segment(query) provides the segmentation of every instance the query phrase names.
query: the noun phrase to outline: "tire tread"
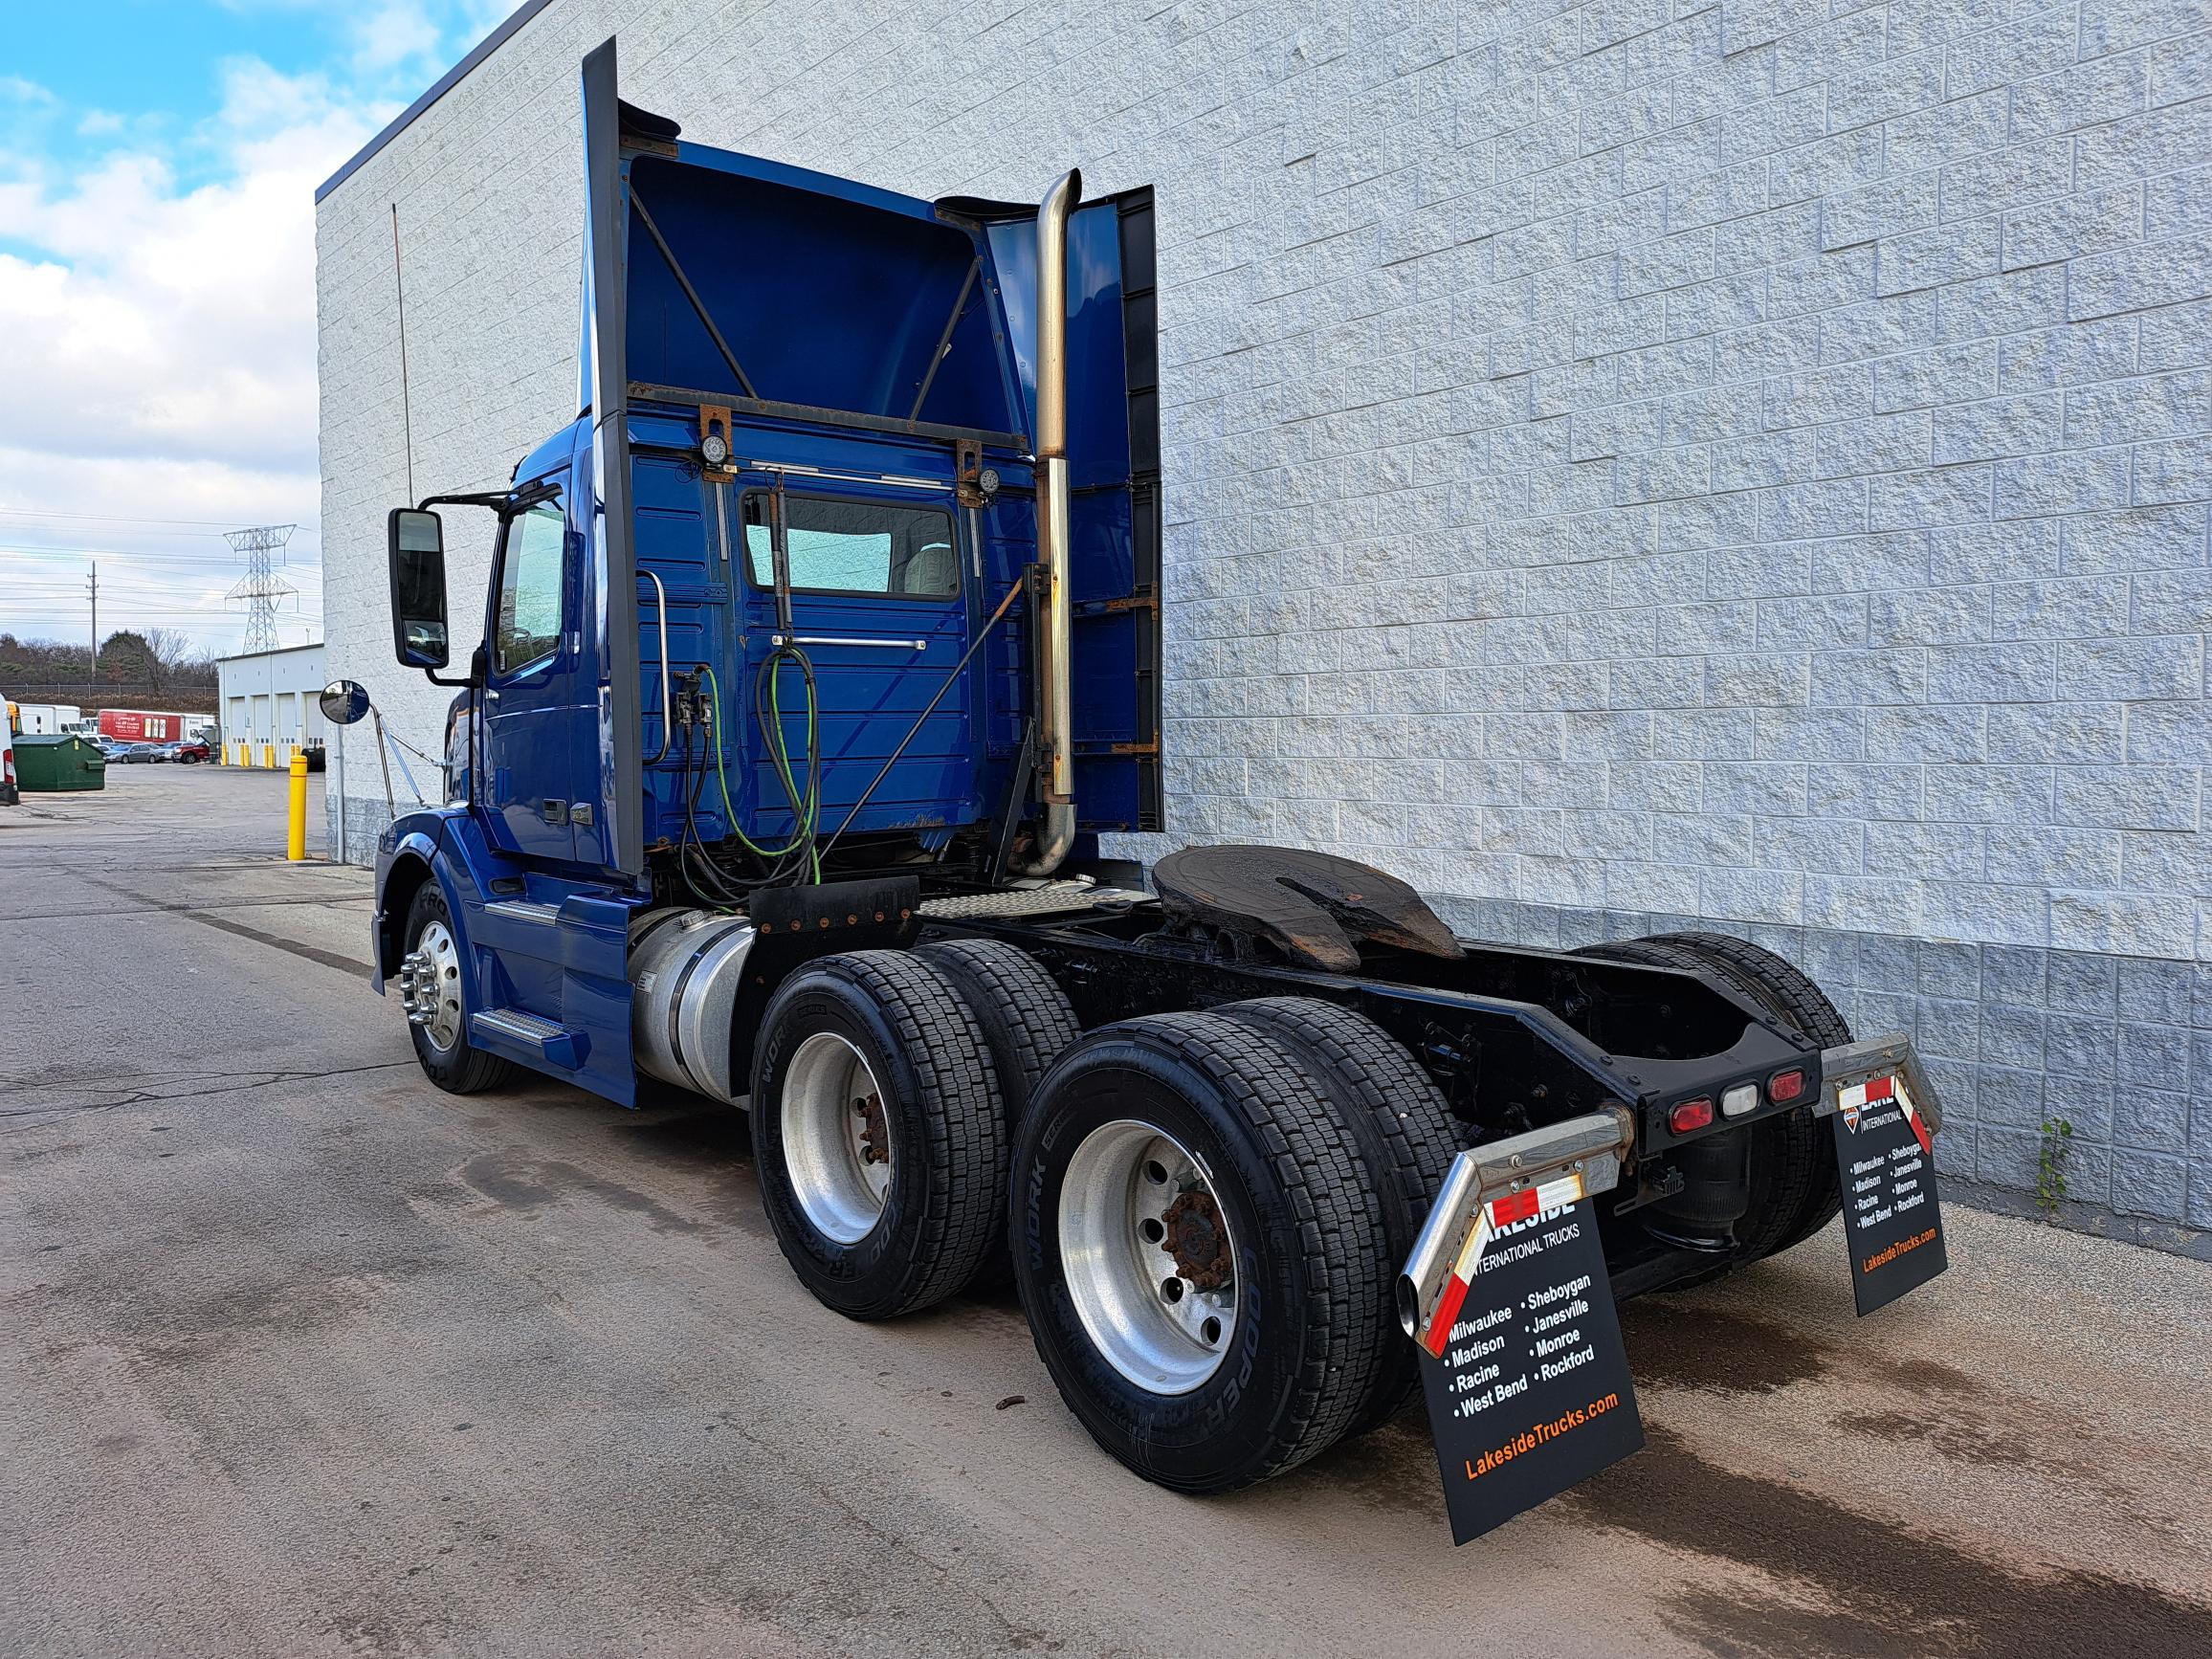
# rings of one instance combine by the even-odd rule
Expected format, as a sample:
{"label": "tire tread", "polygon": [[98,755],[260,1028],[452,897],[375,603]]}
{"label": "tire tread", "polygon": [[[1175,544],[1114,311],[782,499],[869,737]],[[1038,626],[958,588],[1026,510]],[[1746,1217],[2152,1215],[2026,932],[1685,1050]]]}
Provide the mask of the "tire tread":
{"label": "tire tread", "polygon": [[1225,1006],[1213,1011],[1269,1033],[1318,1073],[1317,1079],[1377,1183],[1386,1251],[1382,1261],[1382,1309],[1378,1337],[1380,1355],[1372,1394],[1357,1413],[1350,1433],[1361,1433],[1393,1416],[1420,1383],[1415,1349],[1404,1339],[1396,1321],[1392,1290],[1398,1266],[1409,1254],[1463,1140],[1442,1094],[1407,1050],[1364,1013],[1318,999],[1294,996],[1259,999]]}
{"label": "tire tread", "polygon": [[[1343,1436],[1372,1393],[1382,1354],[1374,1335],[1386,1303],[1375,1262],[1382,1249],[1382,1211],[1364,1161],[1336,1112],[1295,1059],[1269,1032],[1216,1013],[1172,1012],[1145,1016],[1094,1031],[1065,1056],[1051,1075],[1060,1077],[1093,1047],[1125,1038],[1165,1049],[1206,1077],[1222,1106],[1235,1114],[1265,1160],[1304,1257],[1304,1305],[1294,1313],[1304,1340],[1291,1397],[1262,1430],[1259,1448],[1235,1475],[1187,1482],[1156,1468],[1139,1468],[1148,1477],[1183,1491],[1226,1492],[1270,1478],[1316,1455]],[[1054,1353],[1037,1331],[1039,1356],[1052,1369]]]}
{"label": "tire tread", "polygon": [[921,944],[913,954],[941,975],[968,1006],[996,1066],[1001,1092],[1009,1118],[1017,1122],[1031,1094],[1054,1060],[1082,1035],[1073,1008],[1060,987],[1034,959],[1015,946],[993,939],[955,939]]}
{"label": "tire tread", "polygon": [[[947,979],[911,952],[881,948],[819,958],[785,983],[763,1019],[763,1034],[776,1019],[785,997],[816,975],[840,979],[871,998],[896,1035],[919,1089],[915,1110],[928,1135],[929,1187],[917,1244],[903,1276],[872,1306],[839,1309],[860,1318],[886,1318],[917,1311],[957,1294],[974,1277],[1003,1225],[1008,1144],[997,1082],[976,1017]],[[779,1230],[779,1242],[795,1267],[802,1260]],[[756,1101],[765,1098],[763,1079],[756,1079]]]}

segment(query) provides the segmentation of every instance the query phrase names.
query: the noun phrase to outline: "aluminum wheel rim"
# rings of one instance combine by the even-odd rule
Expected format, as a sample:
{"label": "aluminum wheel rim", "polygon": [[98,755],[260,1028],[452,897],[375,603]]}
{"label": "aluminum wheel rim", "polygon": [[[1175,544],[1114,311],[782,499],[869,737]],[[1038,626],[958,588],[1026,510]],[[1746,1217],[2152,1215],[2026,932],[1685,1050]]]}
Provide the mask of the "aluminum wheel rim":
{"label": "aluminum wheel rim", "polygon": [[414,991],[418,1007],[427,1006],[422,1026],[431,1045],[441,1053],[452,1051],[460,1036],[463,1016],[457,946],[449,929],[438,919],[428,920],[416,943],[430,982],[426,987],[418,984]]}
{"label": "aluminum wheel rim", "polygon": [[[1075,1149],[1062,1184],[1057,1222],[1062,1270],[1073,1302],[1096,1350],[1125,1380],[1155,1394],[1180,1395],[1200,1387],[1221,1368],[1234,1336],[1239,1299],[1234,1239],[1206,1167],[1177,1140],[1150,1123],[1122,1118],[1095,1129]],[[1226,1276],[1218,1270],[1190,1272],[1195,1264],[1174,1247],[1213,1236],[1227,1259]]]}
{"label": "aluminum wheel rim", "polygon": [[888,1200],[894,1152],[886,1101],[867,1061],[852,1044],[833,1032],[818,1032],[807,1038],[793,1055],[783,1089],[780,1125],[785,1164],[796,1199],[812,1227],[834,1242],[852,1246],[867,1236],[879,1222]]}

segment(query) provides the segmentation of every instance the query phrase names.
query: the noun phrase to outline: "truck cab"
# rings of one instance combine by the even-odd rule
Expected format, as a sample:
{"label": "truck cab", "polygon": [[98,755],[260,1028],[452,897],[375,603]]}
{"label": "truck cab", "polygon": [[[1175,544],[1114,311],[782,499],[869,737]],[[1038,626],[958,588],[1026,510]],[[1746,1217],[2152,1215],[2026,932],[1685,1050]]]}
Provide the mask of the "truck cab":
{"label": "truck cab", "polygon": [[[1047,205],[914,198],[682,141],[678,125],[615,98],[609,47],[584,73],[589,186],[578,415],[519,462],[504,492],[431,498],[390,515],[395,653],[455,688],[447,804],[395,822],[380,850],[379,977],[397,976],[417,943],[409,910],[429,883],[471,944],[447,965],[460,1006],[417,1029],[632,1100],[629,928],[652,907],[741,908],[753,892],[905,876],[935,893],[1050,876],[1099,830],[1158,829],[1158,464],[1150,191],[1084,202],[1072,173]],[[481,645],[451,677],[442,514],[489,510],[498,523]]]}

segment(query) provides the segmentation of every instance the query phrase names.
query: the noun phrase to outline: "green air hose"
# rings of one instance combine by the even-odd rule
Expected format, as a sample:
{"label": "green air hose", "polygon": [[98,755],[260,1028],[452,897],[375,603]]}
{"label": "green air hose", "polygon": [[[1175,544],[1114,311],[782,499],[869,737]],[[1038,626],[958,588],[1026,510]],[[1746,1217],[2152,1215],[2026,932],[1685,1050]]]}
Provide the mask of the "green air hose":
{"label": "green air hose", "polygon": [[[718,679],[711,666],[701,664],[710,695],[715,735],[713,742],[718,785],[729,831],[757,857],[772,862],[786,858],[803,847],[807,849],[810,874],[816,884],[821,880],[819,852],[814,845],[820,806],[819,768],[810,765],[808,785],[803,792],[793,772],[780,701],[780,661],[786,655],[797,655],[787,646],[780,648],[763,662],[763,673],[766,676],[767,707],[760,712],[770,753],[796,817],[792,837],[781,847],[762,847],[741,830],[728,788],[722,741],[723,720]],[[807,675],[807,755],[811,763],[818,751],[818,700],[811,674]]]}

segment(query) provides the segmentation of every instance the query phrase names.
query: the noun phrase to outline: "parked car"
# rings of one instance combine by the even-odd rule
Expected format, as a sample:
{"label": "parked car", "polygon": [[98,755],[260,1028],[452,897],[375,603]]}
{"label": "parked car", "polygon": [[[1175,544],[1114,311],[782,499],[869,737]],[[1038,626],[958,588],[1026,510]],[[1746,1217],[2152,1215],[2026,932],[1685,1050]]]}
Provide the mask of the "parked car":
{"label": "parked car", "polygon": [[108,753],[109,763],[152,763],[162,759],[160,746],[150,743],[140,742],[117,745]]}
{"label": "parked car", "polygon": [[158,760],[181,763],[192,763],[211,760],[210,746],[203,741],[193,740],[161,745]]}

